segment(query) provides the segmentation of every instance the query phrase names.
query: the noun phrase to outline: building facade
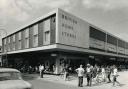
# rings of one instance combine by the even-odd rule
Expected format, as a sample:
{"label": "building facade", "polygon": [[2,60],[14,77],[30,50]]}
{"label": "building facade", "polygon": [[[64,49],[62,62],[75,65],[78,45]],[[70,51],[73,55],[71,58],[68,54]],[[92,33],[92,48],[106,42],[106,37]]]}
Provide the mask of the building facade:
{"label": "building facade", "polygon": [[28,65],[35,66],[40,64],[41,63],[45,64],[45,68],[53,72],[51,73],[59,74],[66,65],[70,66],[74,69],[80,65],[81,64],[85,65],[88,63],[93,64],[91,65],[97,64],[101,65],[102,64],[111,64],[115,63],[119,65],[127,65],[128,63],[128,42],[125,41],[101,29],[77,17],[60,9],[58,9],[51,12],[44,16],[39,18],[32,22],[20,28],[15,32],[2,39],[2,45],[3,53],[7,55],[5,55],[3,55],[3,64],[6,65],[10,65],[13,67],[20,68],[24,65]]}

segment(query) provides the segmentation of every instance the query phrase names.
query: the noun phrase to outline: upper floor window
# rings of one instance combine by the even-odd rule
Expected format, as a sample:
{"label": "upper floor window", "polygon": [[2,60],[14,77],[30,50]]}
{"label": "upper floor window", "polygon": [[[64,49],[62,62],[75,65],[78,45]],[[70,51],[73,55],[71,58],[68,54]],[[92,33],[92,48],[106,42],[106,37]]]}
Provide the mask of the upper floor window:
{"label": "upper floor window", "polygon": [[8,37],[8,43],[12,42],[11,41],[10,39],[12,38]]}
{"label": "upper floor window", "polygon": [[21,40],[21,32],[19,32],[18,35],[18,40]]}
{"label": "upper floor window", "polygon": [[25,38],[25,48],[29,48],[29,38]]}
{"label": "upper floor window", "polygon": [[12,36],[13,42],[15,42],[15,35]]}
{"label": "upper floor window", "polygon": [[48,42],[49,42],[50,38],[50,31],[46,31],[45,34],[45,41]]}
{"label": "upper floor window", "polygon": [[106,40],[106,32],[105,34],[102,30],[101,32],[100,30],[90,26],[89,30],[90,28],[90,37],[91,37],[98,40],[103,41],[105,42]]}
{"label": "upper floor window", "polygon": [[33,31],[33,47],[37,47],[38,45],[38,24],[36,24],[35,26],[34,24]]}
{"label": "upper floor window", "polygon": [[6,37],[3,41],[3,42],[5,46],[7,42]]}
{"label": "upper floor window", "polygon": [[35,26],[34,24],[33,31],[33,35],[37,35],[38,33],[38,24],[36,24]]}
{"label": "upper floor window", "polygon": [[25,38],[28,38],[29,36],[29,28],[28,28],[24,30],[25,32],[24,31],[25,35]]}
{"label": "upper floor window", "polygon": [[21,49],[21,43],[22,45],[21,40],[21,32],[19,32],[18,35],[18,49]]}
{"label": "upper floor window", "polygon": [[44,31],[49,31],[50,29],[50,19],[46,19],[48,20],[44,21]]}

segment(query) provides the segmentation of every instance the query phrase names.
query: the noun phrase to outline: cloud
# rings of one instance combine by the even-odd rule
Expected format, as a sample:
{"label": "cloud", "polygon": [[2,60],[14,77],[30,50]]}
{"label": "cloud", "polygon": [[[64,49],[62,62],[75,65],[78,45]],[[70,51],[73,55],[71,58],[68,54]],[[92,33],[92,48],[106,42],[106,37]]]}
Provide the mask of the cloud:
{"label": "cloud", "polygon": [[35,0],[28,0],[29,3],[35,8],[40,8],[45,7],[52,8],[56,8],[69,5],[70,4],[70,0],[37,0],[39,1]]}
{"label": "cloud", "polygon": [[101,8],[105,10],[110,10],[123,8],[128,7],[128,0],[83,0],[83,5],[87,8]]}
{"label": "cloud", "polygon": [[0,12],[1,10],[0,16],[0,20],[4,21],[1,23],[5,23],[4,20],[11,19],[18,21],[25,21],[34,16],[31,15],[34,15],[38,13],[40,12],[38,11],[42,12],[46,10],[47,9],[45,8],[50,9],[61,7],[65,8],[69,6],[70,4],[70,0],[0,0]]}
{"label": "cloud", "polygon": [[[21,21],[25,20],[29,18],[29,14],[28,14],[25,12],[19,9],[15,3],[15,0],[1,0],[0,3],[0,9],[1,13],[0,14],[0,18],[3,22],[2,23],[4,24],[6,20],[6,24],[8,20],[11,19],[19,21]],[[21,18],[22,17],[24,18]]]}

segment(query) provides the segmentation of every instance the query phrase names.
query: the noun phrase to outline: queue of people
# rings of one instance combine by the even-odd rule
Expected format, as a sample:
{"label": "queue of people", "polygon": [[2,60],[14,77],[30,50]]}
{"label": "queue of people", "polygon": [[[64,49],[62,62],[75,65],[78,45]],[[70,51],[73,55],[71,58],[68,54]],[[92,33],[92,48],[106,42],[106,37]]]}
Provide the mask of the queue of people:
{"label": "queue of people", "polygon": [[[105,82],[109,83],[113,82],[113,86],[115,86],[115,84],[116,82],[119,86],[120,84],[117,80],[118,75],[119,77],[117,67],[115,65],[111,66],[107,66],[107,67],[102,66],[100,67],[96,65],[93,67],[92,65],[88,64],[87,64],[86,68],[83,68],[83,65],[80,65],[80,67],[76,69],[76,71],[78,75],[78,87],[83,87],[83,79],[84,75],[86,75],[87,81],[87,86],[92,86],[92,80],[95,80],[96,82],[96,84],[103,82]],[[111,74],[113,78],[113,81],[111,79]]]}
{"label": "queue of people", "polygon": [[[87,80],[86,79],[87,83],[87,86],[92,86],[92,82],[96,82],[94,83],[99,84],[103,82],[112,83],[113,83],[113,86],[117,85],[116,84],[116,82],[119,86],[120,84],[117,80],[118,76],[119,76],[117,67],[115,65],[111,66],[99,66],[97,65],[93,66],[89,64],[87,64],[86,67],[83,67],[83,65],[80,65],[79,68],[75,69],[76,72],[78,76],[78,87],[83,87],[83,80],[85,76]],[[32,69],[35,70],[35,71],[40,73],[40,78],[43,78],[44,72],[48,71],[48,68],[42,64],[39,65],[39,66],[32,68],[30,65],[28,68],[29,73],[31,73]],[[68,81],[69,79],[69,75],[73,70],[72,68],[67,65],[63,68],[63,77],[65,81]],[[55,69],[55,65],[53,65],[53,70],[52,68],[53,72]],[[25,71],[23,70],[26,68],[22,67],[25,68],[21,70]]]}

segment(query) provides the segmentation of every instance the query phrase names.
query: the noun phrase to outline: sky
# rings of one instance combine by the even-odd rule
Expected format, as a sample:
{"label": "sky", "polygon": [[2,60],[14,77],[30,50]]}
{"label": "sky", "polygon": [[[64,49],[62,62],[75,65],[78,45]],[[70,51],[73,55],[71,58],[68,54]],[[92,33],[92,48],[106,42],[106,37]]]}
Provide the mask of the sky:
{"label": "sky", "polygon": [[[114,35],[126,41],[128,41],[128,0],[0,0],[0,29],[5,29],[7,32],[7,34],[13,33],[14,32],[19,28],[24,25],[40,17],[57,8],[60,8],[82,19]],[[1,30],[0,31],[0,37],[4,37],[5,36],[5,32]]]}

